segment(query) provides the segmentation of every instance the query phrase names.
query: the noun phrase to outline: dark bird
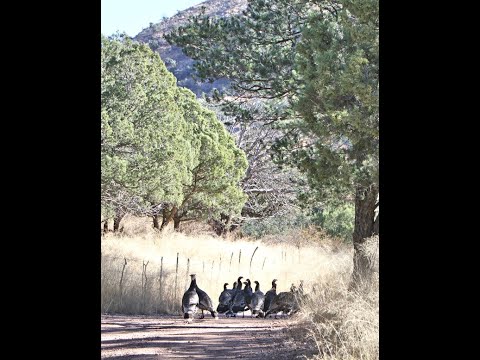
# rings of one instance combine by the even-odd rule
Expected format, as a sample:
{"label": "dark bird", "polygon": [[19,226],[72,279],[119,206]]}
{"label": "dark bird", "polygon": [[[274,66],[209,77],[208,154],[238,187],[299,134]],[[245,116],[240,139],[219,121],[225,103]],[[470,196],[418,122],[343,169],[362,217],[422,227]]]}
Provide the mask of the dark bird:
{"label": "dark bird", "polygon": [[276,285],[277,279],[273,279],[272,284],[272,288],[268,291],[265,294],[265,299],[263,309],[264,312],[268,311],[270,307],[270,305],[273,299],[277,294],[276,289]]}
{"label": "dark bird", "polygon": [[214,310],[212,301],[208,294],[197,286],[196,287],[196,291],[198,295],[199,299],[198,307],[202,312],[200,319],[204,319],[204,310],[210,312],[212,316],[216,319],[218,319],[218,315],[216,311]]}
{"label": "dark bird", "polygon": [[236,290],[240,291],[241,289],[242,291],[242,284],[241,279],[243,279],[243,276],[240,276],[235,283],[236,285],[237,283]]}
{"label": "dark bird", "polygon": [[237,282],[237,286],[233,300],[229,313],[233,316],[236,316],[236,313],[240,311],[245,311],[246,305],[245,299],[244,292],[242,289],[242,284],[241,279],[244,277],[240,276]]}
{"label": "dark bird", "polygon": [[251,311],[251,299],[253,292],[251,287],[251,283],[250,279],[246,279],[244,283],[245,286],[243,290],[243,301],[244,305],[243,308],[238,307],[237,309],[236,307],[236,312],[241,311],[243,312],[243,317],[245,316],[244,312],[246,311],[244,310],[250,309]]}
{"label": "dark bird", "polygon": [[233,289],[227,289],[227,287],[228,283],[224,283],[224,289],[219,296],[219,303],[217,307],[217,312],[220,313],[224,313],[226,312],[230,309],[230,305],[233,300],[234,293],[235,289],[235,285]]}
{"label": "dark bird", "polygon": [[244,281],[245,286],[244,290],[245,302],[247,306],[251,309],[251,299],[253,292],[250,279],[246,279],[245,283]]}
{"label": "dark bird", "polygon": [[192,322],[194,315],[197,311],[197,307],[199,304],[199,297],[197,293],[196,276],[195,274],[190,274],[191,280],[190,286],[184,294],[182,298],[182,308],[184,315],[184,319],[187,319],[187,322]]}
{"label": "dark bird", "polygon": [[260,290],[260,286],[258,281],[254,281],[255,285],[256,284],[255,288],[255,292],[252,294],[251,299],[250,307],[252,311],[252,315],[256,315],[262,317],[263,317],[264,313],[263,314],[263,309],[265,298],[265,297],[264,293]]}
{"label": "dark bird", "polygon": [[274,297],[268,309],[265,313],[265,317],[271,314],[275,314],[275,318],[277,318],[277,314],[281,312],[284,314],[289,315],[299,310],[299,306],[297,298],[297,291],[292,283],[292,287],[290,292],[281,292]]}

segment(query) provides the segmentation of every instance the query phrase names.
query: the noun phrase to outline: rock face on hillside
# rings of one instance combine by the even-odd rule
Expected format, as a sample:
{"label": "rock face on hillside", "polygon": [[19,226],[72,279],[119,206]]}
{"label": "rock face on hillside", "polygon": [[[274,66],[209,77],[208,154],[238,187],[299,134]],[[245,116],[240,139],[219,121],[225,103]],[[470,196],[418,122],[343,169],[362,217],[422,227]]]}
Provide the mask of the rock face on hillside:
{"label": "rock face on hillside", "polygon": [[220,79],[212,83],[201,83],[197,82],[192,78],[194,61],[183,54],[181,48],[169,45],[162,35],[171,31],[177,27],[186,24],[190,16],[200,14],[202,7],[205,7],[205,14],[214,17],[226,17],[238,14],[247,8],[247,0],[207,0],[197,5],[184,10],[169,18],[165,18],[157,24],[151,24],[134,37],[134,40],[148,44],[154,51],[158,52],[168,68],[176,77],[179,86],[187,87],[194,92],[197,96],[201,96],[202,92],[209,93],[214,87],[219,89],[228,86],[228,81]]}

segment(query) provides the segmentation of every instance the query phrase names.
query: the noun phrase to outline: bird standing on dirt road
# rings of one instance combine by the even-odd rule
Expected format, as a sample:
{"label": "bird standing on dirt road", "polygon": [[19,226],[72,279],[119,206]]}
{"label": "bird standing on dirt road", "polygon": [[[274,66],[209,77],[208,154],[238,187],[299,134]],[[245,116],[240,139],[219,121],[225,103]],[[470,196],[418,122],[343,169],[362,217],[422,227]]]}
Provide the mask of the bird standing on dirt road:
{"label": "bird standing on dirt road", "polygon": [[234,291],[233,301],[231,305],[231,307],[228,313],[235,317],[237,312],[246,310],[245,309],[246,305],[245,301],[244,292],[242,289],[242,284],[241,279],[244,277],[240,276],[237,280],[237,287],[235,293]]}
{"label": "bird standing on dirt road", "polygon": [[191,280],[190,286],[184,294],[182,298],[182,308],[184,315],[184,319],[187,319],[187,323],[192,323],[194,315],[196,313],[199,302],[199,297],[196,290],[197,289],[196,280],[196,274],[190,274]]}
{"label": "bird standing on dirt road", "polygon": [[297,298],[297,291],[294,285],[292,283],[291,291],[287,292],[281,292],[274,297],[269,307],[268,311],[265,312],[265,317],[271,314],[275,314],[275,318],[277,318],[277,313],[281,312],[286,315],[289,315],[299,310],[299,306]]}
{"label": "bird standing on dirt road", "polygon": [[252,311],[252,316],[255,315],[262,317],[263,317],[264,313],[263,312],[263,308],[265,297],[264,293],[260,290],[260,286],[258,281],[254,281],[255,285],[256,284],[255,288],[255,292],[253,294],[252,293],[250,306]]}
{"label": "bird standing on dirt road", "polygon": [[244,311],[250,309],[251,311],[251,300],[253,292],[251,287],[251,283],[250,279],[246,279],[245,283],[244,281],[245,286],[243,290],[244,304],[244,308],[238,311],[243,311],[243,317],[245,316]]}
{"label": "bird standing on dirt road", "polygon": [[274,297],[277,295],[276,290],[276,285],[277,279],[273,279],[272,283],[272,287],[270,290],[265,293],[265,299],[263,309],[264,312],[268,311],[270,307],[270,305]]}
{"label": "bird standing on dirt road", "polygon": [[200,319],[204,319],[204,310],[210,312],[212,316],[216,319],[218,319],[218,315],[217,311],[214,310],[212,301],[208,294],[197,286],[196,289],[199,299],[198,307],[202,312]]}
{"label": "bird standing on dirt road", "polygon": [[227,289],[227,287],[228,283],[224,283],[224,289],[219,296],[219,303],[217,307],[217,312],[220,313],[224,313],[228,311],[230,307],[230,304],[233,300],[233,294],[232,289]]}

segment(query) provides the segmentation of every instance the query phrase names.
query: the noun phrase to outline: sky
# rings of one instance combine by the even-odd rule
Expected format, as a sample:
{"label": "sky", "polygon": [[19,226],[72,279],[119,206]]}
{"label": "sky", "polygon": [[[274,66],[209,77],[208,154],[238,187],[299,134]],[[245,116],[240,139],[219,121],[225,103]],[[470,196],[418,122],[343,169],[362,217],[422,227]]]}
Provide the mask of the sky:
{"label": "sky", "polygon": [[170,17],[180,11],[203,2],[205,0],[101,0],[101,31],[103,35],[108,36],[118,31],[122,32],[126,32],[128,36],[134,37],[151,23],[158,23],[164,17]]}

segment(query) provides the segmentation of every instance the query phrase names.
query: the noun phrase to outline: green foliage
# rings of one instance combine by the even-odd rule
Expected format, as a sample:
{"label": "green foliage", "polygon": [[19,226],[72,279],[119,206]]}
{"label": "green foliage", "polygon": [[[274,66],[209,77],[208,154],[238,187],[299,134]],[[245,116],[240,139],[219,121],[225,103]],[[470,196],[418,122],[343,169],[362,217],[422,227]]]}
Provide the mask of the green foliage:
{"label": "green foliage", "polygon": [[[225,76],[231,81],[232,92],[237,98],[260,99],[264,100],[264,109],[275,109],[275,111],[262,111],[263,117],[284,133],[273,146],[276,163],[294,165],[307,175],[310,188],[308,202],[324,202],[333,198],[338,202],[349,202],[355,197],[357,206],[362,204],[365,191],[372,192],[371,198],[375,198],[378,187],[379,104],[378,71],[378,0],[307,1],[303,0],[251,0],[246,11],[241,15],[216,20],[202,15],[191,18],[189,25],[177,29],[166,37],[168,42],[182,47],[185,54],[198,61],[195,66],[200,79],[214,80]],[[221,94],[215,94],[211,100],[222,101],[225,110],[242,121],[252,121],[257,114],[244,111],[242,107],[225,99]],[[359,224],[373,223],[374,209],[368,201],[368,209],[359,212]],[[363,233],[362,226],[357,232],[359,238],[372,235]]]}
{"label": "green foliage", "polygon": [[109,38],[101,37],[101,137],[102,215],[109,218],[115,209],[121,208],[125,211],[145,213],[152,205],[169,204],[179,207],[193,200],[204,205],[200,211],[214,210],[235,211],[245,200],[238,184],[247,166],[244,153],[238,149],[214,114],[200,106],[191,92],[177,87],[175,77],[168,71],[158,55],[145,45],[134,42],[121,34]]}
{"label": "green foliage", "polygon": [[194,154],[195,160],[191,169],[192,177],[192,182],[184,187],[185,198],[179,209],[182,217],[197,218],[204,217],[219,217],[221,212],[233,215],[239,213],[246,199],[239,186],[239,182],[243,177],[248,166],[245,153],[237,147],[232,137],[218,120],[213,112],[204,108],[199,104],[191,90],[178,88],[177,101],[183,116],[189,124],[192,139],[192,154]]}
{"label": "green foliage", "polygon": [[270,217],[254,220],[249,220],[242,225],[242,234],[255,238],[259,238],[270,235],[276,235],[285,234],[295,230],[304,229],[312,226],[315,228],[324,230],[327,235],[342,239],[346,242],[351,242],[354,225],[354,217],[355,213],[353,204],[346,203],[339,205],[326,205],[323,209],[319,209],[309,212],[305,210],[280,216]]}
{"label": "green foliage", "polygon": [[271,99],[285,96],[296,87],[291,75],[295,52],[295,44],[299,39],[301,34],[300,27],[309,10],[304,0],[264,0],[255,0],[250,2],[243,15],[212,19],[202,14],[192,17],[189,25],[181,27],[164,36],[169,43],[181,46],[186,55],[196,60],[195,67],[198,76],[203,80],[213,81],[220,78],[226,78],[231,80],[232,89],[238,93],[249,93],[261,98]]}
{"label": "green foliage", "polygon": [[[161,201],[179,202],[183,199],[182,184],[191,180],[191,174],[187,171],[192,160],[189,142],[185,137],[186,123],[181,116],[175,101],[175,78],[169,73],[157,54],[153,53],[146,45],[136,43],[125,37],[115,37],[108,39],[102,36],[101,87],[101,150],[102,178],[102,201],[108,203],[120,201],[123,207],[132,199],[154,203]],[[125,194],[123,200],[117,199],[121,193]]]}
{"label": "green foliage", "polygon": [[310,176],[316,184],[320,183],[327,184],[332,180],[345,187],[367,187],[373,183],[378,183],[378,129],[379,121],[378,98],[378,11],[358,12],[358,9],[375,9],[376,0],[363,0],[354,2],[344,1],[342,9],[338,10],[337,16],[321,14],[311,16],[303,33],[302,39],[297,48],[296,69],[301,82],[294,108],[302,117],[302,121],[293,125],[302,132],[303,136],[314,140],[311,145],[293,152],[291,156]]}
{"label": "green foliage", "polygon": [[324,230],[325,230],[328,235],[342,238],[344,241],[351,242],[354,228],[354,224],[355,210],[353,204],[344,204],[339,206],[327,206],[320,212],[314,215],[314,222]]}
{"label": "green foliage", "polygon": [[287,233],[292,230],[296,230],[304,228],[312,224],[312,219],[301,213],[296,213],[294,214],[287,214],[280,216],[271,217],[255,220],[251,220],[242,225],[242,234],[256,238],[261,238],[270,235],[278,235]]}

